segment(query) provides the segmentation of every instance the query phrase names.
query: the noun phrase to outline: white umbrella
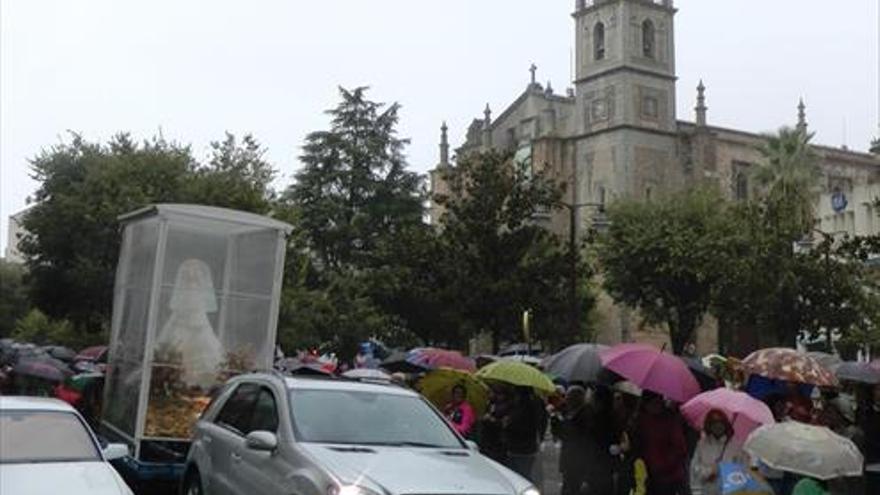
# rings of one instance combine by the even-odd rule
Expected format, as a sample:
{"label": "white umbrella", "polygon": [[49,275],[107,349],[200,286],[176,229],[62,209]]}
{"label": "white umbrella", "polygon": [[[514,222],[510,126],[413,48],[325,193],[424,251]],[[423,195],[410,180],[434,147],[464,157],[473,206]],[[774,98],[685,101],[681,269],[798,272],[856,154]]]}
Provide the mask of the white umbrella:
{"label": "white umbrella", "polygon": [[852,441],[835,433],[827,428],[791,421],[774,424],[761,426],[750,434],[744,445],[744,451],[772,468],[822,480],[851,476],[862,476],[863,456]]}

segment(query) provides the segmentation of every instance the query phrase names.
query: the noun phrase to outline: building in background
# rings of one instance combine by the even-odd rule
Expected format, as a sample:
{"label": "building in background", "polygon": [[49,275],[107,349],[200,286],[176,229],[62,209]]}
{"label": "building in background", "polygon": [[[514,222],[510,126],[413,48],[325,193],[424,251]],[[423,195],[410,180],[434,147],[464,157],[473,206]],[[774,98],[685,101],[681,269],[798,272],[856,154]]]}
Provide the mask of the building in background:
{"label": "building in background", "polygon": [[8,228],[7,245],[4,254],[4,259],[9,262],[16,263],[24,263],[25,259],[19,248],[21,238],[25,233],[22,223],[24,217],[28,210],[27,208],[9,216]]}
{"label": "building in background", "polygon": [[[750,171],[763,160],[758,149],[765,139],[758,133],[717,127],[710,124],[705,87],[702,80],[696,90],[693,120],[680,120],[676,114],[676,81],[674,19],[676,12],[672,0],[576,0],[573,14],[576,38],[574,87],[561,94],[537,81],[535,65],[530,68],[531,78],[525,90],[494,119],[488,104],[481,118],[472,120],[463,143],[457,150],[458,155],[488,148],[511,150],[517,160],[529,160],[533,167],[548,169],[567,184],[566,203],[605,203],[620,198],[649,200],[655,196],[707,183],[716,184],[734,200],[745,200],[755,194]],[[880,160],[877,155],[816,145],[823,173],[818,223],[823,231],[873,235],[880,229],[871,201],[880,194]],[[663,340],[665,334],[645,328],[640,319],[601,296],[598,308],[599,342],[611,343],[623,340]],[[447,128],[443,124],[440,163],[430,174],[433,193],[447,193],[444,177],[456,170],[448,155]],[[697,347],[705,353],[718,347],[717,324],[709,321],[701,331]],[[569,213],[561,211],[540,220],[560,235],[569,231]],[[576,230],[581,236],[589,229],[594,212],[585,207],[575,216]],[[789,123],[808,133],[806,107],[801,100],[797,107],[797,120]],[[438,222],[443,209],[432,203],[430,213],[432,222]]]}

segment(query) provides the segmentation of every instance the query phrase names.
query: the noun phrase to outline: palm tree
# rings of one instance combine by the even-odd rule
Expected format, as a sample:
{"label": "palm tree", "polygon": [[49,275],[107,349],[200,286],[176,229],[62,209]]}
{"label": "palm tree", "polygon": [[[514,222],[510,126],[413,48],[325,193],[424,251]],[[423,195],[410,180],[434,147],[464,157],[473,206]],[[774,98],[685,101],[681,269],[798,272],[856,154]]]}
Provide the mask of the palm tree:
{"label": "palm tree", "polygon": [[813,229],[815,218],[814,213],[818,182],[821,176],[818,156],[810,144],[813,134],[802,130],[783,127],[774,135],[766,135],[766,143],[759,149],[765,160],[763,164],[755,169],[753,176],[758,185],[762,186],[769,219],[778,228],[793,229],[789,232],[795,236],[803,236]]}

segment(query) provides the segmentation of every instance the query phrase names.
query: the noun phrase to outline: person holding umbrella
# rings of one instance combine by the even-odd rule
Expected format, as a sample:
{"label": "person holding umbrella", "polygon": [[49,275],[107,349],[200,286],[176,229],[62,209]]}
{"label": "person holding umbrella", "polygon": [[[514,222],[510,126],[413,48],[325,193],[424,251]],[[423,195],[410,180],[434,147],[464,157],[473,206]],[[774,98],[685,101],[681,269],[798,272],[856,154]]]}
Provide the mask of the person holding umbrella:
{"label": "person holding umbrella", "polygon": [[444,408],[444,413],[456,431],[464,437],[469,437],[476,421],[476,415],[472,406],[467,400],[467,389],[463,384],[459,383],[452,387],[452,399]]}
{"label": "person holding umbrella", "polygon": [[638,425],[638,447],[648,470],[648,495],[686,495],[686,466],[688,451],[682,422],[679,416],[667,409],[663,397],[646,389],[642,395],[643,405]]}
{"label": "person holding umbrella", "polygon": [[551,418],[551,428],[554,436],[560,439],[562,445],[559,460],[559,469],[562,475],[561,495],[578,495],[586,481],[585,468],[589,457],[586,442],[589,432],[588,417],[586,409],[586,396],[585,389],[578,385],[573,385],[567,389],[564,410],[555,412]]}
{"label": "person holding umbrella", "polygon": [[690,486],[692,495],[720,495],[719,470],[719,462],[731,462],[746,465],[747,460],[741,450],[740,446],[734,439],[734,429],[726,414],[720,410],[714,409],[705,414],[704,425],[702,435],[696,446],[691,464],[690,475]]}

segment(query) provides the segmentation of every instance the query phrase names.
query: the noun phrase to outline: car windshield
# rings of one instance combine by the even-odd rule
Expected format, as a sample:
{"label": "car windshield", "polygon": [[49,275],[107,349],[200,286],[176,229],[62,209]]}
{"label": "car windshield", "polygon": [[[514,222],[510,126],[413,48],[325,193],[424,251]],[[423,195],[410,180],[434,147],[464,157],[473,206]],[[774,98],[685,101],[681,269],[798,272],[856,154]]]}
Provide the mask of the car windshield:
{"label": "car windshield", "polygon": [[40,411],[1,411],[0,416],[0,463],[60,462],[101,461],[98,449],[82,421],[76,415],[66,412]]}
{"label": "car windshield", "polygon": [[298,441],[306,442],[363,445],[378,445],[447,448],[463,448],[463,445],[437,413],[419,397],[360,391],[314,390],[298,390],[291,393],[292,417]]}

